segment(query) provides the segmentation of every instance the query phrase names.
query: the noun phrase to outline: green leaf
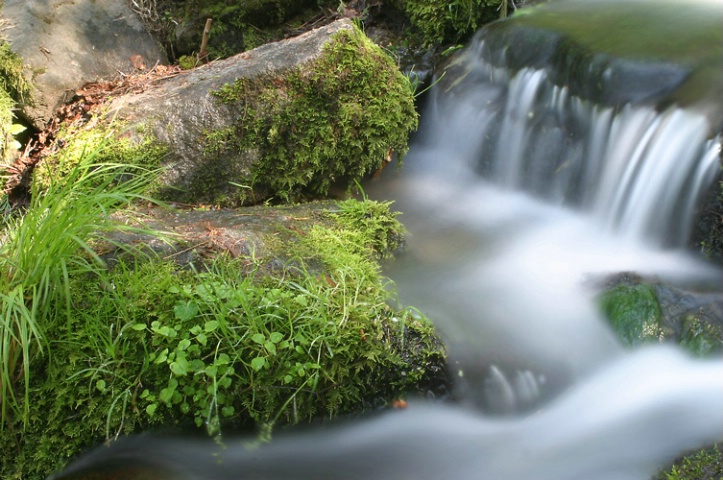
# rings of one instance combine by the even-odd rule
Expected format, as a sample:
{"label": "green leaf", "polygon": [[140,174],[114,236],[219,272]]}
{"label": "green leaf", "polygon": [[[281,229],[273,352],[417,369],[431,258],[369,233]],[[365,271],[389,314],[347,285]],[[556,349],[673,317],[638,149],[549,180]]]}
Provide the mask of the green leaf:
{"label": "green leaf", "polygon": [[171,400],[175,391],[176,390],[169,387],[168,387],[161,390],[159,397],[160,400],[165,403],[169,403]]}
{"label": "green leaf", "polygon": [[106,391],[106,381],[101,379],[96,382],[96,387],[99,391],[104,392]]}
{"label": "green leaf", "polygon": [[228,388],[230,387],[232,383],[232,379],[229,377],[223,377],[219,382],[220,386],[224,388]]}
{"label": "green leaf", "polygon": [[191,345],[191,341],[187,339],[184,339],[180,341],[177,348],[181,350],[185,350]]}
{"label": "green leaf", "polygon": [[266,337],[262,334],[260,333],[256,333],[258,334],[254,334],[251,338],[252,341],[258,344],[262,344],[266,341]]}
{"label": "green leaf", "polygon": [[275,344],[270,341],[266,341],[264,344],[265,349],[270,353],[274,355],[277,353]]}
{"label": "green leaf", "polygon": [[219,326],[219,322],[214,320],[213,321],[209,321],[205,323],[204,329],[206,333],[210,333],[215,331],[217,330]]}
{"label": "green leaf", "polygon": [[175,361],[171,363],[170,368],[173,373],[178,376],[185,376],[188,372],[188,368],[189,366],[187,360],[184,358],[180,358]]}
{"label": "green leaf", "polygon": [[263,357],[256,357],[251,361],[251,365],[254,370],[257,371],[261,370],[266,364],[266,359]]}
{"label": "green leaf", "polygon": [[168,357],[168,348],[166,348],[158,354],[157,358],[155,359],[155,363],[158,364],[162,363],[166,361]]}
{"label": "green leaf", "polygon": [[141,331],[146,329],[147,327],[148,326],[144,323],[135,323],[137,324],[133,324],[131,328],[136,331]]}
{"label": "green leaf", "polygon": [[28,128],[21,124],[15,123],[13,123],[10,127],[8,132],[12,135],[16,135],[25,131]]}
{"label": "green leaf", "polygon": [[153,416],[157,408],[158,404],[154,403],[153,404],[149,404],[146,408],[146,411],[149,416]]}
{"label": "green leaf", "polygon": [[197,314],[199,309],[197,304],[193,301],[188,301],[186,302],[181,302],[177,303],[174,307],[174,313],[176,318],[182,321],[188,321],[194,318]]}
{"label": "green leaf", "polygon": [[272,332],[270,335],[269,340],[275,344],[277,344],[283,340],[284,336],[282,333],[278,332]]}
{"label": "green leaf", "polygon": [[200,333],[196,335],[196,339],[201,345],[206,346],[207,344],[207,338],[206,334],[202,333]]}
{"label": "green leaf", "polygon": [[222,414],[223,416],[228,417],[232,416],[234,414],[235,410],[233,406],[226,406],[222,408]]}

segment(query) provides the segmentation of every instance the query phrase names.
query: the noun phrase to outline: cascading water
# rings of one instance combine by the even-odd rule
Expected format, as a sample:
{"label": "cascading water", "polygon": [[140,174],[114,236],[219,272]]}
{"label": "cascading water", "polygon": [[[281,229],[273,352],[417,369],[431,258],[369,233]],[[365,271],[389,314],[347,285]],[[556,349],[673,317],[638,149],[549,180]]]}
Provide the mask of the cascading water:
{"label": "cascading water", "polygon": [[[585,50],[583,68],[558,36],[547,37],[532,29],[541,49],[534,56],[504,21],[485,29],[453,67],[458,73],[439,82],[417,141],[404,164],[367,192],[395,200],[411,233],[406,255],[388,268],[404,303],[418,306],[438,324],[449,340],[452,372],[459,376],[459,396],[473,407],[418,405],[374,420],[276,440],[271,446],[248,453],[241,444],[229,444],[217,461],[208,462],[213,446],[185,440],[132,439],[77,462],[62,478],[73,478],[85,469],[108,468],[130,462],[169,473],[166,478],[199,479],[271,478],[426,479],[460,478],[496,480],[643,480],[684,450],[723,440],[723,360],[694,360],[675,347],[657,346],[626,351],[601,316],[594,300],[596,289],[608,276],[626,271],[687,286],[720,285],[720,268],[709,266],[684,251],[698,201],[719,173],[720,139],[712,133],[720,127],[720,110],[710,109],[710,96],[691,100],[687,83],[698,78],[689,65],[598,57]],[[629,16],[629,1],[557,0],[519,18],[523,26],[534,17],[556,23],[568,5],[583,12],[595,10],[594,22],[607,7]],[[718,30],[723,23],[723,8],[710,0],[640,2],[637,6],[657,13],[659,5],[677,6],[687,13],[705,3]],[[560,65],[574,66],[585,81],[560,73]],[[624,92],[614,89],[623,83],[632,87]],[[716,66],[723,69],[723,53]]]}

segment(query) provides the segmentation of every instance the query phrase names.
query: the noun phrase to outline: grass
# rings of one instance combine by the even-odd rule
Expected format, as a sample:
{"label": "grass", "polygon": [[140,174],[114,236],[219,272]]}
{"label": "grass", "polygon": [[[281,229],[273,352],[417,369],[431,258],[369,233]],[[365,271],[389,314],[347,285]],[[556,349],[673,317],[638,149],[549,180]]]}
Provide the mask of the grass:
{"label": "grass", "polygon": [[42,344],[49,356],[30,355],[30,379],[18,382],[26,387],[27,423],[17,415],[9,417],[10,426],[0,437],[0,477],[8,479],[41,479],[90,447],[124,435],[158,429],[183,429],[214,435],[255,428],[266,438],[275,427],[378,408],[407,393],[437,386],[444,352],[431,326],[410,310],[391,307],[394,287],[381,275],[377,261],[399,245],[403,229],[386,203],[349,201],[338,203],[277,247],[282,250],[267,256],[220,256],[195,270],[156,258],[137,261],[126,255],[111,269],[69,269],[67,277],[69,296],[56,295],[47,310],[58,309],[61,313],[46,326]]}
{"label": "grass", "polygon": [[[17,415],[27,420],[29,404],[28,398],[32,372],[30,366],[35,356],[53,353],[48,351],[48,331],[58,320],[58,304],[69,319],[71,314],[70,277],[82,273],[103,274],[103,264],[91,247],[92,241],[110,229],[124,228],[113,223],[109,216],[112,211],[144,197],[141,193],[154,177],[155,173],[142,168],[108,163],[94,163],[107,144],[101,143],[93,149],[86,151],[79,163],[62,178],[54,178],[45,189],[33,188],[31,202],[27,211],[5,218],[0,245],[0,348],[0,408],[3,427],[7,422],[10,414]],[[16,387],[20,382],[25,385],[24,392],[19,392]]]}

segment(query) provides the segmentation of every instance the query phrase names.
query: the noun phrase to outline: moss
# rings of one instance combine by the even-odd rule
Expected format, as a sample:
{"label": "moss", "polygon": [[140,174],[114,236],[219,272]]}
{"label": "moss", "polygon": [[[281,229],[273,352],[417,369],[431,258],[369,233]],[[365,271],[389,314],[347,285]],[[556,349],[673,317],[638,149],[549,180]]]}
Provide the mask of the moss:
{"label": "moss", "polygon": [[[104,144],[102,151],[98,154],[97,163],[110,163],[144,167],[153,169],[160,167],[162,159],[166,154],[166,148],[154,141],[152,135],[143,135],[144,140],[140,142],[131,141],[129,137],[116,135],[116,129],[120,125],[107,125],[100,122],[94,126],[74,126],[68,127],[60,132],[55,142],[58,149],[55,153],[43,159],[34,170],[33,181],[38,189],[45,190],[54,179],[64,176],[75,167],[83,156],[96,149],[98,145]],[[159,185],[151,185],[146,193],[153,194]]]}
{"label": "moss", "polygon": [[[16,139],[16,135],[26,129],[16,119],[14,112],[17,104],[31,102],[31,86],[23,74],[23,67],[21,58],[11,51],[9,44],[0,40],[0,157],[7,162],[19,155],[21,146]],[[0,180],[1,187],[4,180]]]}
{"label": "moss", "polygon": [[723,352],[723,333],[720,327],[704,317],[709,314],[702,308],[694,313],[676,314],[672,317],[669,313],[664,321],[659,298],[659,292],[653,284],[622,284],[612,287],[601,294],[598,299],[601,310],[619,337],[626,346],[635,346],[646,343],[666,341],[672,341],[699,357]]}
{"label": "moss", "polygon": [[231,0],[219,0],[207,1],[188,0],[181,2],[165,2],[163,15],[156,18],[147,18],[153,30],[159,34],[161,43],[166,44],[169,56],[182,55],[190,55],[198,52],[206,19],[213,19],[207,50],[211,59],[224,58],[269,42],[280,40],[288,36],[288,30],[295,24],[303,24],[317,16],[325,8],[336,8],[340,2],[336,0],[254,0],[242,2]]}
{"label": "moss", "polygon": [[625,345],[630,346],[635,346],[643,343],[660,340],[663,333],[660,324],[661,312],[654,288],[648,285],[619,285],[603,293],[599,300],[601,310]]}
{"label": "moss", "polygon": [[[440,376],[444,353],[431,326],[407,310],[398,310],[386,304],[391,295],[374,259],[386,249],[386,241],[403,230],[383,204],[346,202],[305,231],[295,232],[295,243],[282,246],[294,254],[294,266],[270,274],[260,258],[217,259],[203,274],[160,261],[143,263],[132,269],[121,262],[104,282],[92,275],[72,278],[73,306],[71,318],[54,323],[50,358],[36,359],[30,401],[29,424],[12,423],[0,437],[0,477],[7,479],[41,479],[90,446],[125,434],[156,428],[204,429],[211,435],[245,428],[296,423],[315,418],[375,408]],[[325,273],[310,273],[309,264],[323,263]],[[394,232],[383,232],[385,222]]]}
{"label": "moss", "polygon": [[681,458],[665,471],[656,476],[654,480],[686,480],[690,479],[701,480],[720,480],[723,476],[723,453],[717,445],[712,447]]}
{"label": "moss", "polygon": [[15,102],[22,103],[29,103],[31,100],[31,86],[23,74],[23,67],[21,58],[11,51],[9,44],[0,41],[0,88],[8,94]]}
{"label": "moss", "polygon": [[417,126],[417,116],[408,80],[401,74],[392,59],[357,29],[335,33],[332,41],[326,44],[320,59],[279,77],[262,79],[254,82],[240,79],[219,89],[215,94],[221,102],[238,105],[243,114],[233,132],[226,130],[209,133],[206,139],[206,149],[215,153],[231,149],[258,152],[259,159],[248,178],[239,179],[238,183],[251,188],[238,190],[240,195],[253,195],[254,191],[271,192],[278,200],[291,201],[306,195],[325,196],[336,182],[348,184],[379,168],[393,153],[404,154],[407,149],[408,136]]}
{"label": "moss", "polygon": [[406,13],[414,27],[421,33],[425,43],[430,44],[444,44],[464,41],[479,28],[486,23],[500,18],[502,0],[455,0],[451,1],[435,0],[397,0],[396,4]]}

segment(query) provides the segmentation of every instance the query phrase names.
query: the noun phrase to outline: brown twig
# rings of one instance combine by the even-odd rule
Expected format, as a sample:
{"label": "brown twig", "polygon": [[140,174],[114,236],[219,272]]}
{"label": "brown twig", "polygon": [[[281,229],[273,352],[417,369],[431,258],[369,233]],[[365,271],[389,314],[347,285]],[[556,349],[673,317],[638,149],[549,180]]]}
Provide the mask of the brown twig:
{"label": "brown twig", "polygon": [[205,63],[208,57],[207,46],[210,33],[211,30],[212,18],[207,18],[203,32],[202,40],[198,57],[200,61]]}

